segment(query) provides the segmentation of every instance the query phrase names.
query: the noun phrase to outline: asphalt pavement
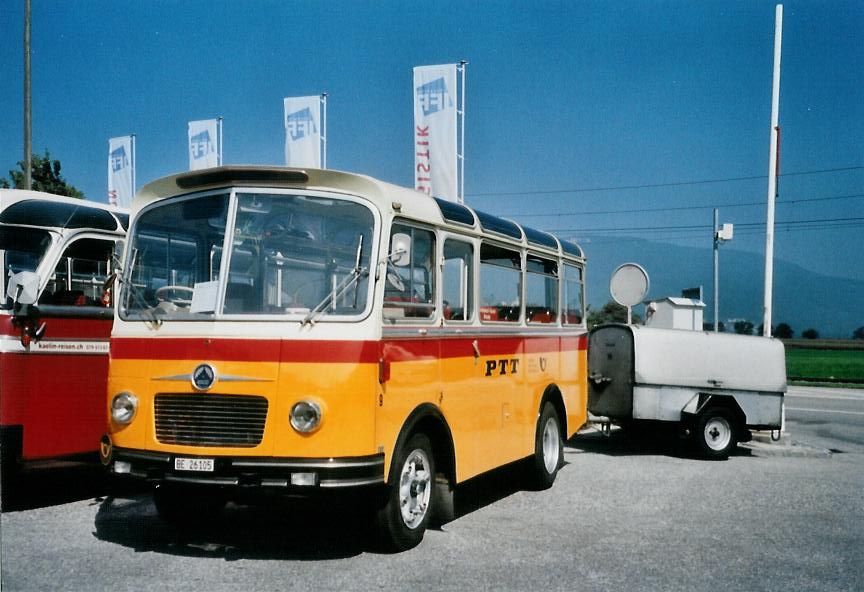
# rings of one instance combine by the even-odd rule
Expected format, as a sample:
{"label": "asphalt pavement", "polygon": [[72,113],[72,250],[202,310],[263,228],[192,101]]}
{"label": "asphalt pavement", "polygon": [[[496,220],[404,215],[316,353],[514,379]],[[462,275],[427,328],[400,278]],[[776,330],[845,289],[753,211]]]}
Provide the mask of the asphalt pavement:
{"label": "asphalt pavement", "polygon": [[420,547],[394,556],[375,551],[352,504],[301,504],[283,499],[257,505],[230,505],[218,520],[198,528],[179,530],[160,521],[147,491],[110,482],[90,482],[92,470],[39,476],[17,508],[1,515],[3,590],[421,590],[767,590],[864,590],[864,448],[861,409],[864,393],[827,389],[791,389],[787,401],[787,432],[778,444],[758,440],[740,447],[728,461],[710,462],[691,457],[687,445],[673,437],[630,438],[625,432],[606,437],[591,429],[568,441],[563,468],[553,489],[543,492],[522,490],[519,467],[506,467],[467,482],[456,490],[456,520],[428,533]]}

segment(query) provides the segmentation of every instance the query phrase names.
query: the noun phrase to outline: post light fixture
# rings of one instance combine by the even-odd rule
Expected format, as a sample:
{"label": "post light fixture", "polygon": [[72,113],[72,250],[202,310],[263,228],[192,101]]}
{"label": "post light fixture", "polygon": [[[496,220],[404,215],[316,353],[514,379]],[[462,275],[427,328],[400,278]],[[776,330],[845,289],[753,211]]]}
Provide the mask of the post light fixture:
{"label": "post light fixture", "polygon": [[725,242],[731,241],[733,237],[733,224],[724,223],[721,228],[718,224],[718,210],[714,208],[713,213],[713,293],[714,332],[718,332],[719,328],[719,245]]}

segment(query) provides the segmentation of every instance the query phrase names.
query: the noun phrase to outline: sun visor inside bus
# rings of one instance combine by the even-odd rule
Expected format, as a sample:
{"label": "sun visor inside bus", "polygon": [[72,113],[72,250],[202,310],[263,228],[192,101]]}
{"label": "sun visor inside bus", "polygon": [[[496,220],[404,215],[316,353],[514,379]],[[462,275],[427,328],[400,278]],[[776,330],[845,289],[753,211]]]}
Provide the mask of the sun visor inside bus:
{"label": "sun visor inside bus", "polygon": [[449,201],[439,198],[434,198],[439,208],[444,219],[450,222],[467,225],[472,227],[475,226],[475,219],[473,214],[470,209],[458,203]]}
{"label": "sun visor inside bus", "polygon": [[485,231],[492,232],[519,240],[522,240],[522,230],[517,224],[511,221],[502,219],[492,215],[476,210],[474,210],[480,222],[481,226]]}
{"label": "sun visor inside bus", "polygon": [[118,222],[109,211],[75,204],[47,202],[39,200],[23,200],[12,205],[0,213],[0,223],[55,227],[74,229],[86,228],[100,230],[114,231],[118,230]]}
{"label": "sun visor inside bus", "polygon": [[227,202],[226,195],[215,195],[192,199],[182,202],[182,214],[184,220],[198,220],[211,219],[220,220],[224,219],[227,206]]}

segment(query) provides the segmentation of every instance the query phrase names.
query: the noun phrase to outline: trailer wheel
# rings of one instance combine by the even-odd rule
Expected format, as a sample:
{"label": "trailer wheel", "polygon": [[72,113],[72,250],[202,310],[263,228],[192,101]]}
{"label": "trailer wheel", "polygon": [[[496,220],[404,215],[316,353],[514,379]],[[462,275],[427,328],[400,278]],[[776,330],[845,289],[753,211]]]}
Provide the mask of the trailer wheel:
{"label": "trailer wheel", "polygon": [[724,460],[728,458],[731,452],[737,446],[736,433],[736,420],[732,412],[728,408],[715,406],[707,409],[699,415],[693,435],[694,441],[698,452],[704,457],[711,460]]}
{"label": "trailer wheel", "polygon": [[376,526],[379,542],[385,550],[398,552],[413,548],[421,542],[433,511],[435,466],[431,443],[428,437],[422,433],[416,433],[397,451],[391,474],[392,483],[388,485],[383,505],[378,511],[376,518]]}
{"label": "trailer wheel", "polygon": [[532,489],[539,490],[549,489],[553,484],[563,460],[563,443],[562,432],[559,419],[554,406],[546,401],[541,411],[538,421],[535,434],[535,451],[530,460],[530,485]]}

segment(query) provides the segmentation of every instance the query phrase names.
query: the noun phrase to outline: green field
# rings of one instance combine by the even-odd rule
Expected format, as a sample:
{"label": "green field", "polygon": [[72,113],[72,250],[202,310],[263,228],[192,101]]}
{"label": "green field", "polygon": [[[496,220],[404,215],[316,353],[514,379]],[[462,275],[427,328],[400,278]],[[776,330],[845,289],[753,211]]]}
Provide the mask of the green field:
{"label": "green field", "polygon": [[820,379],[833,382],[864,383],[864,350],[858,349],[814,349],[794,348],[786,347],[787,374],[790,379],[812,379],[816,382]]}

